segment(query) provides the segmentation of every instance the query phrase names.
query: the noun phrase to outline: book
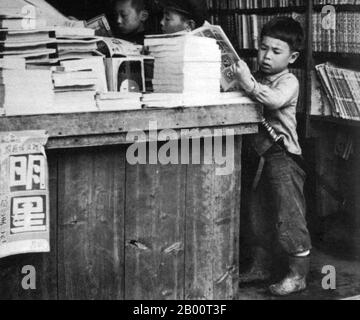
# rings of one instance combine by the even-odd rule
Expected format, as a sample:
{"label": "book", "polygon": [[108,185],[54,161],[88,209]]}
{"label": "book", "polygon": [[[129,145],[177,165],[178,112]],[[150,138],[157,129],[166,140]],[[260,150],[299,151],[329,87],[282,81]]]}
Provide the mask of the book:
{"label": "book", "polygon": [[88,89],[95,90],[95,86],[97,81],[96,73],[92,71],[80,70],[82,71],[56,71],[52,73],[52,77],[55,89],[59,91],[71,90],[74,87],[85,87]]}
{"label": "book", "polygon": [[96,76],[96,91],[100,93],[104,93],[108,92],[108,87],[106,78],[106,74],[104,61],[104,57],[91,57],[89,58],[85,58],[78,60],[66,60],[60,62],[61,66],[68,72],[75,71],[79,71],[90,70],[94,72]]}
{"label": "book", "polygon": [[107,82],[109,91],[130,92],[146,92],[145,73],[145,60],[149,58],[145,56],[132,56],[134,57],[114,58],[105,58],[105,65]]}
{"label": "book", "polygon": [[91,29],[92,28],[78,27],[57,26],[54,30],[55,30],[55,34],[56,38],[62,38],[79,39],[94,38],[95,36],[95,30]]}
{"label": "book", "polygon": [[87,21],[85,21],[85,27],[90,28],[95,30],[95,35],[105,37],[113,37],[113,36],[110,25],[104,13],[101,15],[97,16]]}
{"label": "book", "polygon": [[95,97],[96,91],[84,91],[78,90],[80,91],[61,91],[55,92],[54,97],[54,107],[57,113],[72,113],[91,112],[95,112],[99,111],[96,105]]}
{"label": "book", "polygon": [[142,101],[141,103],[142,94],[133,92],[129,93],[119,92],[107,92],[109,93],[96,94],[96,100],[97,106],[100,111],[109,111],[132,110],[138,110],[142,108]]}
{"label": "book", "polygon": [[7,29],[16,29],[14,30],[21,29],[34,29],[43,28],[47,26],[47,21],[44,19],[23,18],[0,18],[0,28]]}
{"label": "book", "polygon": [[138,56],[142,54],[143,47],[127,41],[120,39],[108,37],[102,37],[98,43],[98,50],[103,53],[107,57],[119,57]]}
{"label": "book", "polygon": [[143,104],[145,108],[165,108],[188,107],[218,105],[225,105],[252,103],[256,103],[247,96],[240,92],[226,92],[210,93],[205,96],[201,96],[197,95],[182,93],[147,93],[143,95],[142,100]]}
{"label": "book", "polygon": [[0,59],[0,69],[16,69],[25,70],[25,60],[24,58],[12,57],[8,57]]}
{"label": "book", "polygon": [[0,69],[0,112],[8,116],[46,113],[50,113],[54,111],[54,96],[53,87],[50,70],[10,70]]}
{"label": "book", "polygon": [[48,40],[52,38],[51,33],[54,30],[51,28],[44,28],[40,29],[26,30],[22,29],[20,30],[0,29],[0,41],[9,41],[18,42],[25,41],[23,42],[39,41],[43,41]]}
{"label": "book", "polygon": [[221,52],[221,75],[221,86],[224,92],[234,90],[239,89],[238,84],[233,73],[231,72],[230,67],[234,64],[241,60],[237,53],[230,41],[221,27],[213,25],[207,24],[191,32],[191,34],[198,36],[206,37],[210,38],[215,39],[220,48]]}

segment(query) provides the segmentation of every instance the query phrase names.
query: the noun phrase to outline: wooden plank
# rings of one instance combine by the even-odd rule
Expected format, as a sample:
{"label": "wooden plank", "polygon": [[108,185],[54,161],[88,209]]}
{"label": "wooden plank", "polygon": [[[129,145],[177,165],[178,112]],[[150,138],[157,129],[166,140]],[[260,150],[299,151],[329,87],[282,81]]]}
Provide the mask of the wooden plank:
{"label": "wooden plank", "polygon": [[58,233],[59,259],[58,263],[59,275],[59,299],[124,299],[124,216],[125,154],[122,148],[98,149],[64,152],[59,160],[59,208]]}
{"label": "wooden plank", "polygon": [[[58,167],[57,158],[49,155],[49,174],[50,196],[50,253],[28,254],[18,255],[0,259],[0,297],[4,300],[42,300],[57,299],[57,267],[56,263],[57,257],[57,235],[56,231],[57,215],[57,165]],[[22,280],[25,275],[21,273],[24,266],[34,266],[36,273],[36,290],[24,290],[21,284]]]}
{"label": "wooden plank", "polygon": [[239,235],[240,227],[239,223],[240,203],[241,138],[239,137],[236,144],[235,170],[230,175],[220,176],[216,173],[217,164],[190,165],[187,176],[186,231],[185,288],[185,299],[201,300],[226,299],[233,299],[236,295],[238,286],[237,281],[239,254]]}
{"label": "wooden plank", "polygon": [[236,137],[235,142],[235,153],[234,170],[231,174],[223,176],[215,176],[214,192],[212,209],[214,213],[214,236],[213,265],[214,273],[213,277],[214,289],[214,294],[213,299],[218,300],[229,300],[236,299],[239,285],[238,281],[240,246],[239,247],[240,234],[241,172],[242,137]]}
{"label": "wooden plank", "polygon": [[185,108],[161,109],[149,109],[120,112],[112,112],[44,115],[28,116],[0,117],[0,127],[2,131],[25,130],[37,130],[35,129],[47,130],[50,137],[67,137],[92,135],[113,134],[136,131],[148,131],[150,122],[156,121],[158,130],[167,129],[196,128],[257,123],[261,121],[262,111],[262,106],[255,104],[241,104],[237,105],[229,105]]}
{"label": "wooden plank", "polygon": [[[79,148],[97,146],[117,145],[122,144],[129,144],[129,141],[127,139],[127,133],[121,133],[117,134],[107,134],[101,135],[83,136],[56,138],[49,139],[49,141],[46,147],[48,149],[58,149]],[[229,126],[215,127],[211,127],[207,128],[211,132],[210,136],[217,136],[219,130],[225,134],[227,130],[234,130],[235,135],[243,135],[254,134],[258,132],[258,124],[241,124],[243,125]],[[177,129],[173,131],[175,131],[181,138],[185,138],[183,132],[182,134],[183,129]],[[150,141],[149,132],[145,132],[146,136],[146,141]],[[196,134],[191,133],[193,137],[196,138]],[[200,132],[202,134],[201,129]]]}
{"label": "wooden plank", "polygon": [[126,204],[126,212],[125,223],[126,227],[125,286],[127,300],[136,300],[140,299],[149,300],[178,300],[184,298],[184,229],[185,207],[185,189],[186,167],[179,165],[162,165],[139,165],[133,166],[127,165]]}

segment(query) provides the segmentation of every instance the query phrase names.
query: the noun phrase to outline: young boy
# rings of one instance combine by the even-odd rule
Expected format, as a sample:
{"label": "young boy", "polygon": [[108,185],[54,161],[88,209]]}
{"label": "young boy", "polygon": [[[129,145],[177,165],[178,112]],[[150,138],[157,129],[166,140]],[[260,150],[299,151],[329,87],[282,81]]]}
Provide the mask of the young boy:
{"label": "young boy", "polygon": [[203,25],[207,17],[207,7],[206,0],[160,0],[160,3],[164,10],[163,17],[161,21],[161,25],[163,33],[169,34],[178,32],[183,31],[191,31]]}
{"label": "young boy", "polygon": [[132,42],[142,45],[144,43],[145,31],[145,23],[149,16],[149,12],[146,5],[148,0],[114,0],[112,5],[115,15],[113,23],[116,25],[114,33],[116,37]]}
{"label": "young boy", "polygon": [[[253,189],[250,201],[250,217],[254,239],[253,262],[249,272],[240,276],[240,282],[249,282],[269,279],[270,275],[270,268],[271,258],[268,254],[274,239],[287,256],[289,271],[285,278],[269,288],[272,294],[282,296],[301,291],[306,288],[306,279],[309,269],[309,258],[311,247],[311,242],[305,219],[305,201],[303,191],[305,173],[300,165],[302,151],[299,144],[296,129],[296,108],[299,92],[299,83],[296,77],[289,72],[288,65],[294,63],[298,59],[303,39],[303,31],[300,24],[291,18],[281,17],[274,19],[264,26],[261,35],[261,43],[258,55],[259,71],[254,78],[245,62],[241,61],[233,67],[233,71],[243,89],[253,98],[264,105],[264,116],[269,126],[267,131],[264,125],[260,130],[259,134],[253,137],[252,145],[256,152],[262,160],[263,169],[258,170],[258,183],[254,183]],[[281,139],[281,143],[275,143],[269,132],[270,126]]]}

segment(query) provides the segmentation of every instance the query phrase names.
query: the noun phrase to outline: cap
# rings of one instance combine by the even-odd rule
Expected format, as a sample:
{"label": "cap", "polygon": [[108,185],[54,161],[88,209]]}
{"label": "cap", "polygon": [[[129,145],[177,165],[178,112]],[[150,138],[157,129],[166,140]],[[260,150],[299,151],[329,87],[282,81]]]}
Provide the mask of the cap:
{"label": "cap", "polygon": [[159,3],[163,8],[175,11],[186,15],[192,19],[196,22],[199,27],[204,23],[207,18],[207,0],[159,0]]}

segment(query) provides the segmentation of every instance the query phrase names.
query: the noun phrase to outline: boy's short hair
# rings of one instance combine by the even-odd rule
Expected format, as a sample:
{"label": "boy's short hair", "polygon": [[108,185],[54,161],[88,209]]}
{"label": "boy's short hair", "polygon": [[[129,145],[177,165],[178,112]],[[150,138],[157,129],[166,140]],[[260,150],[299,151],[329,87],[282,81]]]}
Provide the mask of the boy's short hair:
{"label": "boy's short hair", "polygon": [[304,32],[302,27],[300,23],[292,18],[286,17],[278,17],[273,19],[264,26],[261,33],[261,39],[267,36],[281,40],[287,43],[292,51],[300,51],[303,46],[304,36]]}
{"label": "boy's short hair", "polygon": [[139,12],[143,10],[148,10],[149,4],[149,0],[112,0],[111,2],[111,6],[113,7],[118,3],[124,3],[130,1],[133,8],[138,12]]}

